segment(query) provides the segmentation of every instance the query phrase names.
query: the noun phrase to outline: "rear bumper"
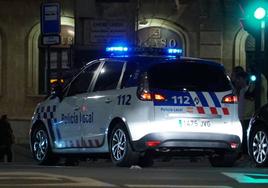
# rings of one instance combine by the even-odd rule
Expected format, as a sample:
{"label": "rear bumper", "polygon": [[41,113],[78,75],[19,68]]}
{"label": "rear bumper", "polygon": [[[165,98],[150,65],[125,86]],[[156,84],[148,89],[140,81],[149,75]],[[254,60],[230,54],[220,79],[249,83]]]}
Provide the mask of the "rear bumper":
{"label": "rear bumper", "polygon": [[[239,151],[241,143],[239,136],[235,135],[220,134],[210,133],[157,133],[152,133],[147,135],[136,141],[132,142],[133,149],[140,152],[148,150],[157,150],[161,151],[169,150],[179,151],[188,150],[216,150]],[[160,143],[156,146],[148,146],[148,141],[156,141]],[[236,148],[231,148],[231,144],[237,144]]]}

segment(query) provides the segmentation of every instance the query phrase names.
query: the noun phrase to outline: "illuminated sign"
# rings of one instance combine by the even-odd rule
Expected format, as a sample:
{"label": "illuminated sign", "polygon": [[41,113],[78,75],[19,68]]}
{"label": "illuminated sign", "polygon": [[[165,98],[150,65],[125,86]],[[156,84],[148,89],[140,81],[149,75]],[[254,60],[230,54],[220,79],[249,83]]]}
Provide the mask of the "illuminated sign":
{"label": "illuminated sign", "polygon": [[43,3],[41,6],[41,28],[42,34],[46,35],[51,34],[59,34],[61,30],[60,23],[60,4],[58,3]]}
{"label": "illuminated sign", "polygon": [[138,30],[138,45],[142,47],[147,47],[166,48],[178,48],[182,49],[183,47],[183,43],[181,38],[178,34],[171,30],[166,28],[158,27],[154,26],[156,27],[148,27]]}

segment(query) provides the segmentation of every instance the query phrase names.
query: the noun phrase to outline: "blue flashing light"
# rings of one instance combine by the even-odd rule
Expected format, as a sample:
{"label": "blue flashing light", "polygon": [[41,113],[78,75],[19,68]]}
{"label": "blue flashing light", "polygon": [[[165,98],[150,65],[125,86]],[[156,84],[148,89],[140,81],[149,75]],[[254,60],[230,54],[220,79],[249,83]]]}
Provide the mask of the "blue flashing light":
{"label": "blue flashing light", "polygon": [[256,77],[255,75],[250,75],[250,81],[255,82],[257,78]]}
{"label": "blue flashing light", "polygon": [[167,49],[168,54],[173,55],[178,55],[182,54],[182,49],[172,48],[168,48],[170,49]]}
{"label": "blue flashing light", "polygon": [[109,46],[111,47],[106,47],[106,52],[112,56],[123,57],[127,57],[130,55],[153,55],[157,56],[157,55],[170,57],[174,57],[176,58],[182,54],[182,49],[176,48],[167,48],[169,49],[163,48],[152,48],[134,47],[132,48],[124,46]]}
{"label": "blue flashing light", "polygon": [[120,46],[116,46],[112,47],[108,47],[106,48],[106,52],[127,52],[129,50],[128,47]]}

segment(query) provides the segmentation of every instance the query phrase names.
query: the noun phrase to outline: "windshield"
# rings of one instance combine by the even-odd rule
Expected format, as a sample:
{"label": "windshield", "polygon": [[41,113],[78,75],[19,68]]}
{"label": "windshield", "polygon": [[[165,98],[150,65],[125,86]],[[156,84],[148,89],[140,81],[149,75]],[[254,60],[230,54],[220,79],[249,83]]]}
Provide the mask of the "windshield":
{"label": "windshield", "polygon": [[178,90],[201,91],[227,91],[232,89],[229,81],[222,67],[217,66],[204,63],[193,63],[189,62],[181,63],[176,63],[162,63],[154,65],[149,69],[148,74],[150,88],[159,89]]}

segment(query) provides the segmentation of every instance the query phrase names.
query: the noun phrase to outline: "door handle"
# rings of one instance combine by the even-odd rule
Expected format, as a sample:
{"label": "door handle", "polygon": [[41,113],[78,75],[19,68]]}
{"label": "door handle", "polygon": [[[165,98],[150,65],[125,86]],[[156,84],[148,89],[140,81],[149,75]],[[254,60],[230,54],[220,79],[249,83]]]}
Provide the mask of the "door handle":
{"label": "door handle", "polygon": [[105,101],[105,103],[111,103],[113,101],[109,98],[106,98]]}

